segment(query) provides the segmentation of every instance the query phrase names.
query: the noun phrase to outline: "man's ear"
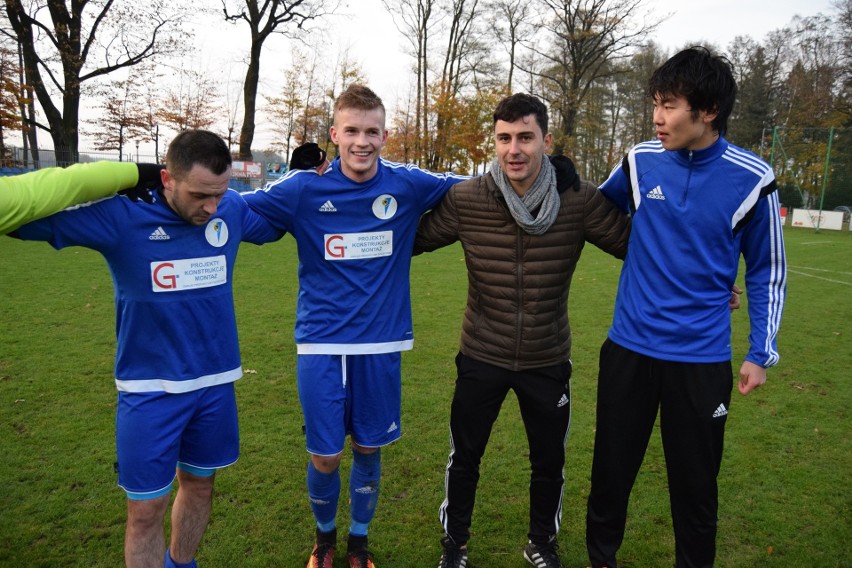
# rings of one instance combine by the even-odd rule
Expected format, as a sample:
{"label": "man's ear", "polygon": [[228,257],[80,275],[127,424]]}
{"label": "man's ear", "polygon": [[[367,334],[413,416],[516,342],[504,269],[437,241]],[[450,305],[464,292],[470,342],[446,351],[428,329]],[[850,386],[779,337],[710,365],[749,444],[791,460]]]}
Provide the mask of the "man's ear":
{"label": "man's ear", "polygon": [[162,184],[164,189],[172,190],[173,179],[174,179],[168,169],[162,169],[160,173],[161,179]]}

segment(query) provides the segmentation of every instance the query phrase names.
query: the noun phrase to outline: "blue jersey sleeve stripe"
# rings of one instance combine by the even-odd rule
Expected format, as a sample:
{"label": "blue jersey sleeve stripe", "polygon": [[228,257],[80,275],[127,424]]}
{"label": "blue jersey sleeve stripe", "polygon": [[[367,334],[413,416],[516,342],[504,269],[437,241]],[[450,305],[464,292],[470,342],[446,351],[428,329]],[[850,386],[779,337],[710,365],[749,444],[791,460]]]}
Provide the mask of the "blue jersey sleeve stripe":
{"label": "blue jersey sleeve stripe", "polygon": [[767,205],[770,209],[770,242],[771,272],[769,282],[769,311],[767,319],[766,340],[766,351],[768,355],[766,366],[772,366],[780,360],[776,345],[776,337],[780,327],[780,323],[786,294],[786,258],[783,240],[779,198],[777,192],[767,196]]}
{"label": "blue jersey sleeve stripe", "polygon": [[444,180],[447,179],[469,179],[471,176],[449,172],[434,172],[421,168],[414,164],[406,164],[390,161],[383,158],[381,160],[383,165],[392,170],[399,169],[404,169],[408,171],[417,171],[436,178]]}
{"label": "blue jersey sleeve stripe", "polygon": [[762,193],[762,185],[759,184],[750,191],[733,216],[731,220],[731,229],[736,230],[737,226],[748,214],[756,205]]}
{"label": "blue jersey sleeve stripe", "polygon": [[730,156],[735,156],[741,160],[752,164],[762,172],[771,172],[772,170],[770,166],[759,157],[752,153],[730,145],[726,149],[726,154]]}
{"label": "blue jersey sleeve stripe", "polygon": [[640,152],[651,152],[658,153],[666,151],[659,140],[653,141],[648,141],[637,144],[631,151]]}
{"label": "blue jersey sleeve stripe", "polygon": [[633,206],[633,210],[634,212],[638,211],[642,197],[639,189],[638,170],[636,160],[636,154],[634,151],[630,151],[628,155],[629,170],[631,191]]}
{"label": "blue jersey sleeve stripe", "polygon": [[[758,164],[749,160],[744,159],[744,157],[733,153],[729,151],[726,151],[722,158],[730,162],[736,164],[745,169],[764,179],[768,175],[771,179],[772,175],[771,170],[764,166],[762,167]],[[766,185],[767,182],[761,185]]]}

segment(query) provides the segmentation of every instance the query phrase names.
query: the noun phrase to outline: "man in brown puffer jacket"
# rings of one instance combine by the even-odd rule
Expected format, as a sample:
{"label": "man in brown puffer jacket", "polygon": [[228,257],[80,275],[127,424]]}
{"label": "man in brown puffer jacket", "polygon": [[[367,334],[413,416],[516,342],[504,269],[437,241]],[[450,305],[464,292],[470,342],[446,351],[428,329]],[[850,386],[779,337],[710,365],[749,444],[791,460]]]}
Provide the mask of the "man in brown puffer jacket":
{"label": "man in brown puffer jacket", "polygon": [[464,567],[467,562],[467,545],[480,464],[493,425],[510,388],[516,393],[527,434],[531,466],[529,543],[524,550],[525,559],[538,568],[562,567],[557,550],[556,539],[560,524],[564,476],[565,448],[570,422],[571,336],[567,308],[570,282],[586,240],[620,259],[625,257],[630,227],[629,217],[617,210],[591,183],[581,180],[567,157],[546,158],[552,142],[546,107],[537,97],[517,93],[500,102],[494,114],[496,156],[488,174],[454,185],[437,208],[424,216],[418,230],[415,253],[428,252],[460,240],[464,250],[469,284],[459,352],[456,361],[458,376],[450,412],[451,448],[446,476],[446,497],[439,510],[445,534],[440,567]]}

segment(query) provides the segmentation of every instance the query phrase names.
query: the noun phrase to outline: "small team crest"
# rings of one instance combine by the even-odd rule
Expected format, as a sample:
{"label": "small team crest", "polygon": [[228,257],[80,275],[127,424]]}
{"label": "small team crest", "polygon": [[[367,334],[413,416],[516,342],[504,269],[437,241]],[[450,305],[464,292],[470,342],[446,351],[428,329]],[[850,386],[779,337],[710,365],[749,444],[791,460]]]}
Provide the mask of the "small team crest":
{"label": "small team crest", "polygon": [[226,224],[222,218],[214,218],[208,222],[205,232],[205,237],[209,244],[215,247],[222,247],[228,242],[228,229]]}
{"label": "small team crest", "polygon": [[376,198],[373,203],[372,208],[374,215],[379,219],[390,219],[396,214],[398,205],[397,200],[392,196],[388,194],[383,194]]}

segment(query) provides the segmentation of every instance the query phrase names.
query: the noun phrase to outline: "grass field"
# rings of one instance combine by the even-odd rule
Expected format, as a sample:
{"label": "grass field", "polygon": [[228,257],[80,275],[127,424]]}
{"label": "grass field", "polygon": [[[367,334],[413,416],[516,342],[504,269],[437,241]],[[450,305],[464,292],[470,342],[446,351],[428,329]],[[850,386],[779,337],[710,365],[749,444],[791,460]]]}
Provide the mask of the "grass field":
{"label": "grass field", "polygon": [[[97,254],[79,248],[55,252],[47,244],[0,239],[0,491],[0,567],[119,566],[122,562],[125,499],[113,473],[115,388],[112,379],[114,328],[112,287],[105,263]],[[719,567],[852,567],[852,448],[850,430],[852,347],[852,233],[795,229],[786,231],[789,272],[788,301],[779,341],[781,363],[770,371],[768,384],[745,399],[735,392],[728,423],[725,458],[720,483]],[[241,461],[218,475],[213,518],[197,559],[203,567],[304,567],[312,543],[313,526],[304,485],[306,460],[294,374],[295,358],[292,336],[296,288],[294,244],[289,237],[271,246],[242,248],[235,281],[245,376],[237,385],[242,434]],[[443,475],[448,449],[448,417],[466,279],[460,248],[452,247],[414,260],[412,274],[416,348],[404,355],[403,439],[385,450],[382,495],[370,537],[380,568],[411,568],[437,565],[440,531],[436,511],[443,497]],[[570,307],[574,334],[573,419],[569,443],[560,555],[567,568],[585,566],[584,521],[593,439],[597,351],[610,322],[619,262],[588,246],[574,278]],[[515,399],[508,398],[485,455],[472,532],[470,563],[474,568],[520,567],[526,565],[521,555],[527,529],[528,473],[526,443]],[[662,450],[655,434],[632,496],[628,530],[620,558],[625,568],[673,566],[673,547]],[[734,314],[735,369],[746,345],[747,318],[745,308]],[[349,520],[344,496],[337,522],[344,534]],[[350,459],[343,460],[344,489]]]}

